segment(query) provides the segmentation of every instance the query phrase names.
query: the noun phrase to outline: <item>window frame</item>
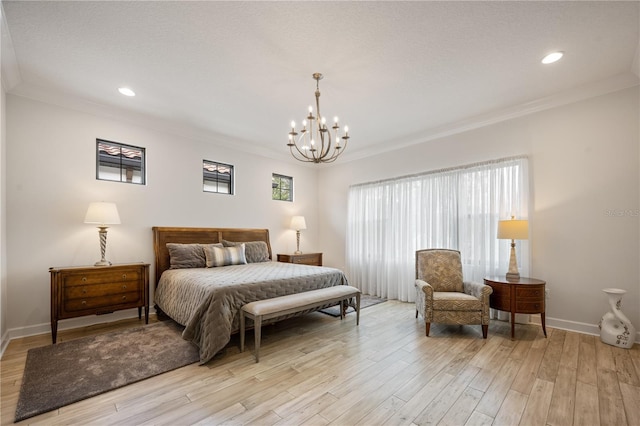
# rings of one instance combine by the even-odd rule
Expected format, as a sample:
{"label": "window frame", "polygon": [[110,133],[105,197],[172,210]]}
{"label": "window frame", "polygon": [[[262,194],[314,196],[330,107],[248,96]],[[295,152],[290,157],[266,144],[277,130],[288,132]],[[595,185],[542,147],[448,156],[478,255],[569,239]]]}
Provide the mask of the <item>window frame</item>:
{"label": "window frame", "polygon": [[[281,201],[294,202],[294,181],[293,177],[277,173],[272,173],[272,200],[277,201]],[[282,198],[282,182],[283,178],[289,182],[289,198]],[[278,188],[280,196],[277,198],[274,197],[276,188]],[[278,186],[274,186],[274,179],[278,178],[280,180],[279,184],[275,184]]]}
{"label": "window frame", "polygon": [[[146,148],[109,140],[98,138],[96,138],[96,180],[112,182],[117,182],[138,185],[146,185]],[[108,179],[100,176],[101,161],[100,148],[101,143],[113,146],[117,146],[120,150],[120,157],[119,166],[115,166],[115,161],[113,169],[119,168],[119,174],[120,178],[119,180],[113,179]],[[130,181],[123,179],[123,171],[126,177],[126,170],[123,166],[127,160],[123,161],[122,150],[124,147],[133,150],[140,151],[140,182]]]}
{"label": "window frame", "polygon": [[[230,164],[212,160],[202,159],[203,187],[203,192],[208,193],[230,195],[235,195],[235,167]],[[216,168],[220,166],[226,167],[230,169],[228,187],[228,191],[212,190],[207,190],[204,186],[209,182],[215,182],[216,188],[217,186],[219,190],[219,184],[222,180],[218,179],[214,180],[208,180],[206,176],[207,170],[205,166],[205,163],[216,166]],[[217,172],[210,171],[211,175],[212,174]],[[220,176],[219,171],[216,175]]]}

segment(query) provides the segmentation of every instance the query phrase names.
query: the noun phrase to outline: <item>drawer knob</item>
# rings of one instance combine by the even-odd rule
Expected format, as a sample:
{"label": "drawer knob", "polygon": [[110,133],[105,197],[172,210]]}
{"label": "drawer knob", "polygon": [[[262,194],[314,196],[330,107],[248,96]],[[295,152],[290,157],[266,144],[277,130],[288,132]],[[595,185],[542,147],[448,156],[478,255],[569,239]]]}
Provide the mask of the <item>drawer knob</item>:
{"label": "drawer knob", "polygon": [[127,277],[127,275],[126,274],[122,274],[122,279],[126,279]]}
{"label": "drawer knob", "polygon": [[126,289],[127,287],[126,283],[125,285],[122,286],[122,289]]}
{"label": "drawer knob", "polygon": [[126,300],[127,296],[123,296],[122,299],[122,300]]}
{"label": "drawer knob", "polygon": [[84,300],[80,303],[82,303],[82,305],[86,305],[88,303]]}
{"label": "drawer knob", "polygon": [[83,294],[86,294],[87,292],[86,288],[83,288],[82,291]]}
{"label": "drawer knob", "polygon": [[82,281],[85,282],[87,281],[87,278],[86,277],[82,277]]}

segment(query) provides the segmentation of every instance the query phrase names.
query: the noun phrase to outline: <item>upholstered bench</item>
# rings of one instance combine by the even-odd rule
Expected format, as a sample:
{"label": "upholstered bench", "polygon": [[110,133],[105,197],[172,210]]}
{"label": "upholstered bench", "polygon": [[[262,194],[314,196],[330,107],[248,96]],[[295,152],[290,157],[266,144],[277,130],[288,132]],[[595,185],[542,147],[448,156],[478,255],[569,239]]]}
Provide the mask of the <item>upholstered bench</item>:
{"label": "upholstered bench", "polygon": [[254,321],[255,348],[255,360],[259,363],[259,352],[261,336],[261,327],[263,321],[286,315],[313,309],[339,301],[341,305],[341,320],[345,311],[344,301],[355,296],[356,302],[356,325],[359,325],[360,297],[360,290],[354,287],[346,285],[339,285],[320,289],[251,302],[243,306],[240,311],[240,351],[244,352],[245,336],[245,322],[247,317]]}

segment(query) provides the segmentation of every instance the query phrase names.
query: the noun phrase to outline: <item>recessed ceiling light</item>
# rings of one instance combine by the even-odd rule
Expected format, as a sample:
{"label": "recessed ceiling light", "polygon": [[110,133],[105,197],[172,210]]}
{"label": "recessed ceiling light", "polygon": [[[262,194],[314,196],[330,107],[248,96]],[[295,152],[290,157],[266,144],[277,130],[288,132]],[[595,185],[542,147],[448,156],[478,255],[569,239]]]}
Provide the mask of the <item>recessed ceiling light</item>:
{"label": "recessed ceiling light", "polygon": [[560,51],[556,52],[554,52],[547,55],[543,58],[541,62],[544,64],[550,64],[555,62],[562,58],[564,53]]}
{"label": "recessed ceiling light", "polygon": [[125,87],[122,87],[117,90],[120,92],[120,93],[126,96],[132,97],[135,96],[135,92],[129,88]]}

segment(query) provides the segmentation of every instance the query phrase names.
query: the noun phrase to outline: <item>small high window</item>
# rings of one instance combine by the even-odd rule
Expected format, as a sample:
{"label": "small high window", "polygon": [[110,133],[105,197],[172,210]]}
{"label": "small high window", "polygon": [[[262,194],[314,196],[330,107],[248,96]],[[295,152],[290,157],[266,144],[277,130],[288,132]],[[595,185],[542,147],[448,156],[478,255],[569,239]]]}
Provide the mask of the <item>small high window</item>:
{"label": "small high window", "polygon": [[210,192],[228,194],[233,194],[234,174],[234,166],[213,161],[203,160],[203,190],[206,192]]}
{"label": "small high window", "polygon": [[96,168],[96,179],[145,185],[145,150],[144,148],[98,139],[96,139],[96,151],[97,155]]}
{"label": "small high window", "polygon": [[291,177],[277,174],[273,173],[272,176],[272,200],[293,201],[293,178]]}

